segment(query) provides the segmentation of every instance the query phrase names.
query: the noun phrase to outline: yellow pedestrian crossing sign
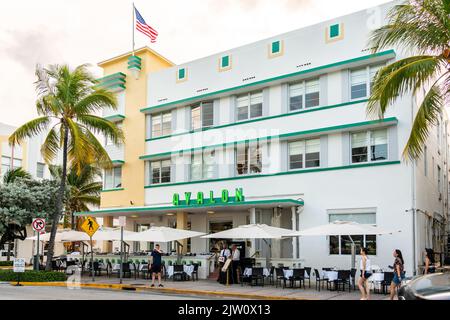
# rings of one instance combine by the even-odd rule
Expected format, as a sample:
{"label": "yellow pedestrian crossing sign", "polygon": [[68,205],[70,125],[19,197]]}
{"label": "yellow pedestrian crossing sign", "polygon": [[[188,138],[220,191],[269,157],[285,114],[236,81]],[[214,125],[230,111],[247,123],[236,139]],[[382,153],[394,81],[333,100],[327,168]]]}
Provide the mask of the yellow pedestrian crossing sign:
{"label": "yellow pedestrian crossing sign", "polygon": [[82,224],[81,227],[81,229],[91,237],[92,237],[99,228],[99,226],[97,222],[96,222],[94,218],[88,216]]}

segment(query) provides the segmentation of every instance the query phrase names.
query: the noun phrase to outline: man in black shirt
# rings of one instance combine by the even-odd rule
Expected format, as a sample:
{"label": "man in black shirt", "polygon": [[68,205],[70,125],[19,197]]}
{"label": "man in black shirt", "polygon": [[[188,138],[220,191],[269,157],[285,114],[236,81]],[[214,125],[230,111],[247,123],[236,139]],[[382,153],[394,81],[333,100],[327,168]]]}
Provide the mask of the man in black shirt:
{"label": "man in black shirt", "polygon": [[160,248],[159,244],[156,244],[151,254],[151,255],[153,259],[151,267],[152,278],[152,282],[151,287],[155,286],[154,281],[155,283],[155,274],[159,275],[158,276],[158,279],[159,287],[164,287],[161,283],[161,268],[162,262],[161,264],[162,259],[161,254],[162,254],[162,250],[160,250]]}

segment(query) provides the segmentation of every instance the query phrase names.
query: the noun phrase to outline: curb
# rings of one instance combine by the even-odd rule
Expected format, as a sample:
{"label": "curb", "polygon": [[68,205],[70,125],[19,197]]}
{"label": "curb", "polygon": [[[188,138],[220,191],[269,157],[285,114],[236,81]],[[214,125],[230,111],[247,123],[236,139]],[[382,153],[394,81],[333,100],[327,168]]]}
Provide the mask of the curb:
{"label": "curb", "polygon": [[[131,286],[133,285],[117,284],[93,283],[84,283],[73,285],[66,282],[21,282],[22,285],[27,286],[35,286],[58,287],[79,287],[101,289],[123,290],[142,291],[148,291],[194,295],[213,296],[223,296],[248,299],[271,300],[317,300],[312,298],[302,298],[279,296],[269,296],[254,294],[239,293],[220,291],[195,290],[187,289],[165,288],[158,288]],[[14,284],[17,282],[10,282],[10,284]]]}

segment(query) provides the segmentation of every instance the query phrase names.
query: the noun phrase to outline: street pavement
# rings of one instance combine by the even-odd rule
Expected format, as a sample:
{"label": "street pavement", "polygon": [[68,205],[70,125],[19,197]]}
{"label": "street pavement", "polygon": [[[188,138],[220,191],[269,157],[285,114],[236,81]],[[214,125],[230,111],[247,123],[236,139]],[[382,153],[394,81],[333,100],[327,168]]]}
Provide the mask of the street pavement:
{"label": "street pavement", "polygon": [[65,287],[45,287],[25,286],[17,287],[13,286],[8,283],[0,283],[0,300],[198,300],[211,299],[211,297],[206,298],[202,297],[187,295],[178,295],[162,293],[148,292],[122,291],[103,289],[74,288],[70,289]]}

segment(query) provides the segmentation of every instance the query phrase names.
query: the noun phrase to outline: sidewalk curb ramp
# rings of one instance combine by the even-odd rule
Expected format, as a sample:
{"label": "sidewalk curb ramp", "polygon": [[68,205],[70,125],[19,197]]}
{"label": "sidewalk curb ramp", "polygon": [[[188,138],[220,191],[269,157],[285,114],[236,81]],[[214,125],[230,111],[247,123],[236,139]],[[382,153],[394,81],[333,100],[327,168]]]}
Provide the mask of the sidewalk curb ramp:
{"label": "sidewalk curb ramp", "polygon": [[[87,283],[75,284],[63,282],[21,282],[22,285],[27,286],[63,287],[71,288],[72,287],[76,288],[81,287],[85,288],[106,289],[118,290],[135,291],[148,291],[168,293],[209,296],[224,296],[237,298],[269,300],[318,300],[315,298],[301,298],[281,296],[270,296],[244,293],[220,291],[195,290],[191,289],[161,288],[156,287],[152,288],[147,286],[138,286],[119,284],[91,283]],[[17,282],[10,282],[11,286]]]}

